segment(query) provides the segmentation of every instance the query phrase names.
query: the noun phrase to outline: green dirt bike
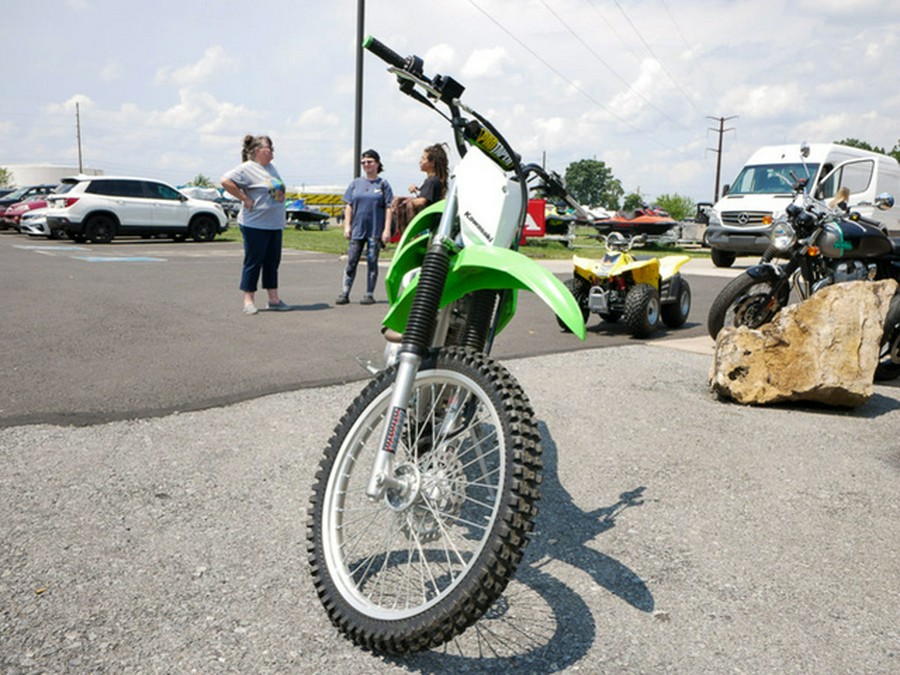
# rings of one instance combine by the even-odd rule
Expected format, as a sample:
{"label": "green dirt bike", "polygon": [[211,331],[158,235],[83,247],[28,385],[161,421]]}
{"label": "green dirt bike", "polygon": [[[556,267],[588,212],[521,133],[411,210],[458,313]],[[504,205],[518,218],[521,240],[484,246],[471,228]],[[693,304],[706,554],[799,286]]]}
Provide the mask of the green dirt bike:
{"label": "green dirt bike", "polygon": [[513,317],[520,288],[541,296],[571,332],[584,340],[585,326],[579,306],[563,284],[546,269],[517,252],[527,209],[529,178],[550,179],[537,165],[523,165],[509,144],[487,119],[461,102],[464,87],[449,76],[426,77],[420,57],[403,58],[372,37],[363,46],[388,63],[403,93],[438,111],[451,125],[460,157],[444,199],[419,213],[405,229],[385,279],[390,307],[383,324],[389,344],[387,364],[353,401],[334,431],[316,473],[307,530],[309,564],[317,593],[334,625],[351,640],[365,648],[392,653],[406,653],[444,644],[480,618],[500,595],[515,572],[533,527],[541,477],[541,439],[529,400],[511,373],[488,356],[494,339]]}

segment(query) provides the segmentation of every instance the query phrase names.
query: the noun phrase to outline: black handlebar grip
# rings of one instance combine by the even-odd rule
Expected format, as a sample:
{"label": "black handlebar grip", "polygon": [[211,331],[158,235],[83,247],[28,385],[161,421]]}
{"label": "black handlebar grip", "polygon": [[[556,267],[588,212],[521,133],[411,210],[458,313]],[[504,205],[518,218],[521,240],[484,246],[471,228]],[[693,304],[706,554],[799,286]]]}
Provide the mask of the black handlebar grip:
{"label": "black handlebar grip", "polygon": [[381,42],[372,36],[368,36],[363,43],[363,47],[390,65],[400,69],[404,68],[406,63],[405,59]]}

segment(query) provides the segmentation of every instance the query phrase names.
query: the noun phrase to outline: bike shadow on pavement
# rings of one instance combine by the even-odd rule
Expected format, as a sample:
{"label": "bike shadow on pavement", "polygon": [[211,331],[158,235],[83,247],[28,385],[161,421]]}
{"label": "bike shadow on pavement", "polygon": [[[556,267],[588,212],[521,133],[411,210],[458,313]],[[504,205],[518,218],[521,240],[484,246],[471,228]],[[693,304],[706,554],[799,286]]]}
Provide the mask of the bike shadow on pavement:
{"label": "bike shadow on pavement", "polygon": [[578,591],[551,571],[563,563],[590,577],[593,582],[635,609],[650,614],[656,605],[650,590],[638,574],[620,562],[588,546],[598,536],[614,527],[630,508],[642,506],[645,487],[640,486],[622,493],[614,504],[587,511],[580,509],[560,481],[558,473],[558,452],[546,426],[542,421],[539,425],[542,438],[544,467],[540,509],[532,539],[516,574],[504,593],[481,619],[460,636],[441,648],[407,657],[390,657],[391,661],[408,669],[423,672],[464,672],[497,673],[510,671],[544,673],[561,671],[576,664],[589,653],[598,635],[592,609]]}

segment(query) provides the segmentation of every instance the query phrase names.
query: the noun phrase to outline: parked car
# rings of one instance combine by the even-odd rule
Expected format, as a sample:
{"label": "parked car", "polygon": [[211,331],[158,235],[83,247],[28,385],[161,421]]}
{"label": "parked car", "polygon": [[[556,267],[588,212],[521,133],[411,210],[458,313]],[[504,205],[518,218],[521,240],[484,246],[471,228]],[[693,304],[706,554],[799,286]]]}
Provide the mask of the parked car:
{"label": "parked car", "polygon": [[47,210],[46,208],[30,210],[23,214],[19,222],[19,232],[33,236],[46,236],[52,239],[60,239],[64,234],[58,230],[51,230],[48,225],[46,216]]}
{"label": "parked car", "polygon": [[46,208],[47,204],[46,195],[40,195],[31,197],[25,200],[9,205],[0,216],[0,222],[6,227],[11,227],[20,231],[20,222],[23,215],[33,210]]}
{"label": "parked car", "polygon": [[195,186],[184,186],[179,188],[182,193],[191,198],[211,201],[217,203],[221,206],[227,217],[231,218],[236,217],[240,209],[241,205],[239,201],[215,188],[206,188]]}
{"label": "parked car", "polygon": [[170,236],[178,242],[190,237],[197,241],[209,241],[228,228],[227,219],[221,207],[213,202],[188,197],[169,184],[154,179],[112,176],[76,176],[63,179],[60,190],[48,198],[47,224],[51,230],[59,229],[77,242],[109,243],[115,236]]}
{"label": "parked car", "polygon": [[0,198],[0,229],[8,229],[11,225],[3,220],[7,209],[12,205],[34,196],[39,196],[48,194],[57,188],[57,184],[42,184],[38,185],[26,186],[16,189],[1,197]]}

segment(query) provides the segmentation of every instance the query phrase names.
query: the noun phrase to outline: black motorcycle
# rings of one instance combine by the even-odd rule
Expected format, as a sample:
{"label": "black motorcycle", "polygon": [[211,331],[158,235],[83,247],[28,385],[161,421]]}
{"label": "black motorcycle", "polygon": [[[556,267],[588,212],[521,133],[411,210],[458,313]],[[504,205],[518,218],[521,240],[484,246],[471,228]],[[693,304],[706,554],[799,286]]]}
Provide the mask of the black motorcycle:
{"label": "black motorcycle", "polygon": [[[807,192],[808,179],[792,174],[794,201],[774,221],[769,245],[759,264],[746,270],[723,288],[712,304],[707,321],[708,332],[714,340],[724,326],[744,326],[756,328],[772,320],[779,310],[788,304],[792,289],[803,300],[824,287],[845,281],[894,279],[900,282],[900,239],[891,238],[877,223],[848,210],[845,203],[829,204]],[[900,375],[900,296],[895,296],[887,314],[879,364],[874,379],[892,379]],[[882,210],[890,209],[895,202],[891,195],[884,193],[876,197],[876,206]],[[787,262],[774,262],[780,258]]]}

